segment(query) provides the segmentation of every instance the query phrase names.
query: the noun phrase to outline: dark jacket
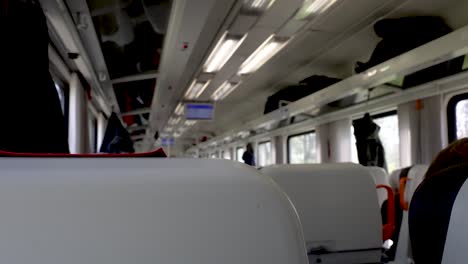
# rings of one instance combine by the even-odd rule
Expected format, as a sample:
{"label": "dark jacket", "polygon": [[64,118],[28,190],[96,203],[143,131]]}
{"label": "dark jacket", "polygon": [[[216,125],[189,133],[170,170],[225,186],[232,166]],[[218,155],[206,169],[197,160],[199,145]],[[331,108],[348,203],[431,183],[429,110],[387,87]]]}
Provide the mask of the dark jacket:
{"label": "dark jacket", "polygon": [[379,135],[380,127],[372,121],[371,117],[367,113],[362,119],[356,120],[353,122],[355,138],[356,138],[356,144],[359,161],[360,164],[364,166],[374,166],[381,167],[386,169],[385,154],[383,146],[380,140]]}
{"label": "dark jacket", "polygon": [[255,162],[255,158],[253,152],[245,151],[242,157],[243,160],[245,164],[247,164],[251,166],[255,166],[256,165]]}
{"label": "dark jacket", "polygon": [[133,153],[135,152],[132,139],[129,133],[123,126],[121,122],[116,113],[112,113],[108,121],[103,141],[101,145],[100,152],[105,153],[119,154],[122,153]]}
{"label": "dark jacket", "polygon": [[2,1],[0,15],[0,30],[2,37],[0,44],[1,57],[0,62],[0,70],[2,78],[0,93],[0,118],[2,122],[2,129],[0,129],[0,150],[15,152],[44,153],[69,153],[68,140],[66,124],[57,92],[49,72],[49,59],[48,55],[49,37],[46,19],[41,8],[37,2],[32,0],[19,1],[8,0],[10,1]]}

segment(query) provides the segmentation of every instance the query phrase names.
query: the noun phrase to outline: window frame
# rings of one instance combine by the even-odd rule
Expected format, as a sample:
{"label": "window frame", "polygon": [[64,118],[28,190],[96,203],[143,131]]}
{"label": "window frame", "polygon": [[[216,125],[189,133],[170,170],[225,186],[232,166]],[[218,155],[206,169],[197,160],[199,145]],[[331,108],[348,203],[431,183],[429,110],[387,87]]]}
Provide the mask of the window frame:
{"label": "window frame", "polygon": [[317,135],[315,129],[311,130],[310,130],[303,132],[295,134],[289,134],[286,140],[286,146],[287,152],[286,150],[287,158],[287,163],[290,164],[291,164],[290,153],[290,142],[291,138],[302,136],[308,134],[313,134]]}
{"label": "window frame", "polygon": [[373,115],[371,115],[371,117],[373,120],[387,117],[395,115],[398,116],[398,111],[396,109],[388,111]]}
{"label": "window frame", "polygon": [[[398,120],[398,126],[399,124],[398,110],[396,109],[392,109],[394,110],[390,110],[379,113],[378,114],[370,115],[371,119],[374,121],[377,119],[383,118],[391,116],[396,116]],[[355,136],[353,132],[354,131],[354,127],[353,122],[363,117],[361,116],[362,117],[352,119],[351,126],[351,136],[352,138],[350,144],[351,142],[351,160],[353,155],[352,153],[354,148],[355,149],[357,157],[357,164],[359,164],[359,158],[357,154],[357,152],[356,145],[354,144],[356,141]],[[386,152],[385,160],[388,166],[388,159],[387,154]],[[401,167],[401,153],[399,153],[400,165]],[[397,137],[400,137],[399,133]],[[384,143],[381,140],[382,144]],[[350,162],[354,162],[356,161],[352,161]]]}
{"label": "window frame", "polygon": [[[222,152],[222,159],[228,160],[232,160],[231,152],[231,148],[228,148],[223,151]],[[227,152],[229,155],[229,159],[226,159],[225,156]]]}
{"label": "window frame", "polygon": [[[239,146],[237,147],[236,148],[236,154],[235,152],[236,157],[236,161],[238,161],[243,162],[242,157],[242,156],[245,151],[245,147]],[[240,157],[237,155],[239,150],[243,149],[241,150],[243,150],[241,155]]]}
{"label": "window frame", "polygon": [[[270,143],[272,155],[273,153],[273,143],[271,139],[268,140],[260,141],[257,143],[256,150],[257,153],[255,163],[258,166],[256,167],[261,167],[259,163],[260,163],[260,145],[266,144]],[[273,162],[270,164],[265,165],[262,167],[270,166],[274,164],[274,162]]]}
{"label": "window frame", "polygon": [[459,102],[466,100],[468,100],[468,93],[462,93],[464,94],[459,94],[452,97],[450,99],[447,105],[447,132],[449,143],[451,143],[457,140],[457,128],[456,111],[456,107]]}

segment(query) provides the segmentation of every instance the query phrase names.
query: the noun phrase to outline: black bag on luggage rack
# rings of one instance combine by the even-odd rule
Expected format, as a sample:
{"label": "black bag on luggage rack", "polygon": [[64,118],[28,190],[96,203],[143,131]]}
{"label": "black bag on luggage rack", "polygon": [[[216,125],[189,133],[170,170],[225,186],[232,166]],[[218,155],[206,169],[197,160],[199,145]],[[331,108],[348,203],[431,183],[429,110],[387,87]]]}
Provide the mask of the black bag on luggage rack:
{"label": "black bag on luggage rack", "polygon": [[296,101],[302,98],[314,93],[338,82],[342,80],[325,76],[317,75],[313,75],[303,80],[297,85],[289,86],[268,97],[265,107],[264,114],[269,113],[279,108],[283,102],[287,103]]}
{"label": "black bag on luggage rack", "polygon": [[[374,30],[377,35],[382,38],[373,52],[369,61],[365,63],[357,62],[355,69],[356,73],[361,73],[377,65],[393,58],[452,32],[452,30],[444,21],[441,17],[419,16],[421,17],[407,17],[395,19],[385,19],[377,22],[374,26]],[[404,78],[402,88],[407,88],[445,77],[461,71],[463,64],[464,57],[460,57],[436,65],[409,75]]]}

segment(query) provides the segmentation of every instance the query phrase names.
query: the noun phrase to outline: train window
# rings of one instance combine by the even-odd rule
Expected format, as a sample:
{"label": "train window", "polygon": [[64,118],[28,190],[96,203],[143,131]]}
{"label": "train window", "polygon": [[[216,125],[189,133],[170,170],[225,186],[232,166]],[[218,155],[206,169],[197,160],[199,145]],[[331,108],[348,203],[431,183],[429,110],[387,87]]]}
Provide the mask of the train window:
{"label": "train window", "polygon": [[244,161],[242,159],[242,157],[245,151],[245,148],[243,147],[238,147],[236,150],[236,160],[240,162]]}
{"label": "train window", "polygon": [[218,153],[216,152],[214,153],[212,153],[211,156],[212,159],[217,159],[218,157]]}
{"label": "train window", "polygon": [[351,133],[352,141],[351,139],[352,144],[351,149],[351,162],[358,164],[359,164],[358,154],[357,153],[356,140],[354,134],[354,128],[352,124],[351,127]]}
{"label": "train window", "polygon": [[287,144],[288,144],[288,162],[291,164],[295,164],[316,163],[317,161],[316,136],[315,132],[311,131],[313,132],[308,132],[296,135],[289,136]]}
{"label": "train window", "polygon": [[451,142],[463,138],[468,137],[468,94],[458,95],[453,97],[449,102],[447,111],[448,117],[448,126],[449,138]]}
{"label": "train window", "polygon": [[263,142],[258,144],[258,166],[263,167],[268,166],[273,164],[273,160],[272,145],[270,141],[266,141],[268,142]]}
{"label": "train window", "polygon": [[97,119],[92,116],[92,113],[88,113],[90,118],[88,120],[88,135],[90,151],[92,153],[97,153]]}
{"label": "train window", "polygon": [[[400,167],[400,156],[399,139],[399,135],[398,116],[396,111],[392,111],[381,114],[372,116],[375,123],[381,127],[380,131],[379,136],[383,146],[385,150],[385,155],[387,166],[388,171],[391,172]],[[354,135],[354,130],[352,126],[352,136],[353,140],[352,151],[352,161],[358,163],[358,157],[356,147],[356,143]]]}
{"label": "train window", "polygon": [[223,159],[230,160],[231,160],[231,155],[230,150],[225,150],[227,151],[223,151]]}

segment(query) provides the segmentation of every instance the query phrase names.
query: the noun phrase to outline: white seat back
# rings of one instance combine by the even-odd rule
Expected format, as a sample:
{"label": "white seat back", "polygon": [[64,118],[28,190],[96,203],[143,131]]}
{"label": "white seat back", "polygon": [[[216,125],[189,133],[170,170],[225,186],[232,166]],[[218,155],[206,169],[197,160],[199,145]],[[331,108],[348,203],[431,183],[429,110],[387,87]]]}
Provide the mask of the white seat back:
{"label": "white seat back", "polygon": [[416,165],[411,168],[411,169],[408,174],[408,178],[405,189],[405,201],[409,204],[411,201],[413,194],[424,179],[424,177],[429,167],[428,165]]}
{"label": "white seat back", "polygon": [[398,191],[399,191],[400,177],[400,175],[402,171],[402,169],[397,169],[392,172],[389,177],[389,183],[393,190]]}
{"label": "white seat back", "polygon": [[291,199],[297,210],[301,219],[310,263],[374,263],[379,262],[381,254],[382,236],[382,225],[380,211],[378,204],[374,181],[369,171],[360,165],[350,164],[311,164],[309,165],[287,165],[275,166],[263,169],[262,172],[272,177]]}
{"label": "white seat back", "polygon": [[[412,263],[412,259],[411,246],[409,238],[408,213],[408,211],[403,211],[403,215],[402,220],[400,231],[398,238],[398,242],[395,259],[397,263]],[[404,193],[404,199],[407,204],[410,204],[412,198],[414,193],[424,178],[424,176],[428,168],[428,165],[415,165],[410,169],[408,173],[408,177],[405,188]]]}
{"label": "white seat back", "polygon": [[[390,179],[388,174],[383,168],[377,167],[367,167],[367,168],[373,177],[376,186],[381,185],[391,186],[390,185]],[[383,189],[377,189],[377,194],[380,208],[382,205],[388,198],[387,190]]]}
{"label": "white seat back", "polygon": [[92,264],[152,264],[156,263],[175,264],[187,263],[196,264],[243,263],[260,264],[284,263],[307,264],[307,258],[299,220],[291,203],[271,179],[242,164],[221,160],[202,160],[135,158],[82,159],[64,158],[0,158],[0,209],[2,216],[0,227],[0,262],[20,264]]}
{"label": "white seat back", "polygon": [[468,229],[465,227],[468,219],[468,183],[466,180],[457,195],[451,211],[450,221],[447,233],[444,250],[442,264],[463,264],[467,262],[468,258]]}
{"label": "white seat back", "polygon": [[440,170],[422,183],[413,196],[410,208],[410,231],[414,260],[418,263],[432,263],[455,264],[466,263],[468,258],[468,232],[466,226],[468,218],[468,185],[467,181],[468,175],[468,164],[459,162],[455,160],[452,165]]}

